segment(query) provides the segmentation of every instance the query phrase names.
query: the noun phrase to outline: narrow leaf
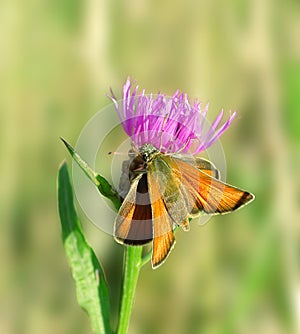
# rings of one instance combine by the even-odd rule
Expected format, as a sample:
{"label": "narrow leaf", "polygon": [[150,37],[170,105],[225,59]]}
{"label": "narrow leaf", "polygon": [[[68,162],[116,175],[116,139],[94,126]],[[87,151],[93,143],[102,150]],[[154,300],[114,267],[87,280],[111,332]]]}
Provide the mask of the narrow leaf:
{"label": "narrow leaf", "polygon": [[117,210],[119,209],[121,204],[121,200],[118,194],[115,190],[105,178],[94,171],[87,164],[73,148],[69,143],[62,138],[59,138],[62,140],[72,157],[81,169],[96,186],[101,194],[112,202],[114,206]]}
{"label": "narrow leaf", "polygon": [[109,294],[103,271],[93,250],[86,241],[81,229],[80,223],[75,210],[73,200],[73,194],[66,163],[63,163],[59,170],[58,183],[58,197],[59,211],[61,222],[63,243],[76,285],[77,298],[79,305],[89,314],[94,332],[98,334],[106,333],[111,333],[109,315],[110,315]]}

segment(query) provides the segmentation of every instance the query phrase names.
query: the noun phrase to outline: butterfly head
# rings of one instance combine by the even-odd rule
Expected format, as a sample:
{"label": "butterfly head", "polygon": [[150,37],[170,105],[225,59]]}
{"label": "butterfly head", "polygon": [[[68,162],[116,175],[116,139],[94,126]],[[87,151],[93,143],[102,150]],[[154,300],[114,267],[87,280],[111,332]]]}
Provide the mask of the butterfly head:
{"label": "butterfly head", "polygon": [[145,163],[149,163],[156,157],[162,153],[155,147],[150,144],[147,143],[140,147],[139,152],[142,158]]}
{"label": "butterfly head", "polygon": [[147,168],[150,163],[159,155],[162,153],[156,148],[152,145],[147,143],[140,147],[139,149],[135,148],[135,151],[134,149],[136,155],[131,162],[129,166],[129,180],[132,181],[138,176],[142,174],[147,172]]}

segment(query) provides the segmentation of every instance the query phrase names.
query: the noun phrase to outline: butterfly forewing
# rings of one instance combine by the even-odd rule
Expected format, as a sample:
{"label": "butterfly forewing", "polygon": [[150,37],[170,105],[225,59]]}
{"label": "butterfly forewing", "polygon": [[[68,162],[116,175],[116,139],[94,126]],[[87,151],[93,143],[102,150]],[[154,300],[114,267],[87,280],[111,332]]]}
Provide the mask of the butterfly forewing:
{"label": "butterfly forewing", "polygon": [[183,161],[176,159],[176,163],[181,172],[182,178],[182,185],[193,197],[196,205],[193,212],[191,213],[195,214],[195,209],[196,207],[199,212],[203,212],[211,214],[216,213],[225,213],[230,212],[251,201],[255,197],[250,193],[242,190],[222,182]]}
{"label": "butterfly forewing", "polygon": [[152,203],[153,236],[152,263],[153,268],[155,268],[161,264],[165,259],[168,255],[172,248],[175,242],[175,239],[173,229],[174,222],[169,214],[160,192],[160,186],[156,176],[152,169],[148,174],[148,185],[150,196]]}
{"label": "butterfly forewing", "polygon": [[[151,177],[151,182],[148,182],[150,186],[154,181],[157,186],[157,196],[161,197],[162,200],[166,208],[168,214],[171,218],[173,222],[173,228],[181,224],[181,222],[185,223],[189,213],[193,206],[194,205],[188,206],[185,199],[187,195],[181,191],[181,178],[180,171],[176,170],[176,165],[171,157],[161,155],[149,166],[148,173]],[[150,199],[153,201],[153,198]]]}
{"label": "butterfly forewing", "polygon": [[117,216],[115,223],[115,228],[114,235],[117,241],[131,245],[145,244],[152,240],[153,236],[152,229],[152,212],[148,189],[147,174],[142,174],[133,181],[129,192],[125,198]]}

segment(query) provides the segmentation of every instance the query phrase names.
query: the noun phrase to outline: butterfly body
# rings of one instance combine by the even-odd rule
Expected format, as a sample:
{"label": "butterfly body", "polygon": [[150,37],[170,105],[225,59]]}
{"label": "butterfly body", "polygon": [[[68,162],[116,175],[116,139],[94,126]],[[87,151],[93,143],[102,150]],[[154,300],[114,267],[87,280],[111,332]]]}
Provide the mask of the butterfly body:
{"label": "butterfly body", "polygon": [[130,189],[123,202],[116,219],[114,235],[117,241],[129,245],[142,245],[152,241],[152,265],[154,269],[164,261],[175,243],[174,229],[179,226],[185,231],[189,230],[189,219],[204,213],[211,214],[231,212],[250,201],[255,197],[249,193],[219,181],[219,172],[212,163],[207,160],[199,158],[193,159],[183,159],[174,155],[164,154],[150,144],[146,144],[141,147],[129,166]]}

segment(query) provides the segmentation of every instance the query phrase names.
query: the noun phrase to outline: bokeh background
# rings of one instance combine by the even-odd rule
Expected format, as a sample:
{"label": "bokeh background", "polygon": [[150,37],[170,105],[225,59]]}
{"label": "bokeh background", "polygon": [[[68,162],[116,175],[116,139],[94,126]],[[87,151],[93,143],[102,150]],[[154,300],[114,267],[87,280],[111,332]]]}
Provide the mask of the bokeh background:
{"label": "bokeh background", "polygon": [[[60,161],[69,157],[58,137],[63,135],[70,143],[75,143],[82,127],[96,112],[111,102],[104,96],[112,86],[118,95],[128,74],[149,92],[161,91],[171,95],[178,87],[192,96],[210,104],[210,120],[222,108],[239,110],[238,118],[222,140],[227,159],[228,181],[255,193],[257,200],[242,210],[227,216],[215,217],[204,228],[194,224],[189,233],[177,232],[177,244],[167,262],[154,272],[148,264],[141,272],[129,333],[300,333],[300,286],[299,249],[300,153],[300,2],[295,0],[279,1],[262,0],[244,1],[160,1],[140,0],[120,1],[72,0],[34,1],[2,0],[0,4],[0,71],[1,75],[0,90],[0,197],[1,222],[0,241],[1,273],[0,278],[0,333],[91,333],[89,319],[76,303],[75,290],[62,245],[56,200],[56,176]],[[112,315],[115,323],[120,287],[123,250],[111,237],[95,227],[80,213],[87,239],[93,246],[106,271],[112,296]]]}

